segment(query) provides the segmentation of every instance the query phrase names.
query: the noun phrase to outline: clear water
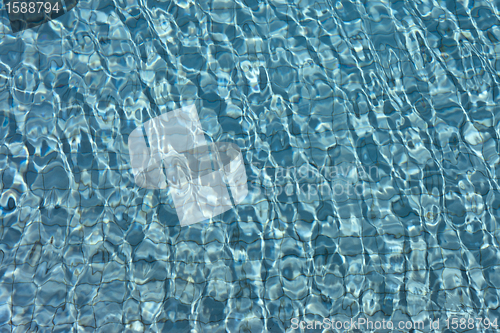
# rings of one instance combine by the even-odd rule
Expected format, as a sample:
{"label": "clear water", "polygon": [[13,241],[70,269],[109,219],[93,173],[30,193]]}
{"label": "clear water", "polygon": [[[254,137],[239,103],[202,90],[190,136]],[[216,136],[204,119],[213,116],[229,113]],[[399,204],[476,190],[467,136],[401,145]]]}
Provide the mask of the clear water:
{"label": "clear water", "polygon": [[[4,12],[0,22],[0,332],[293,332],[292,319],[311,320],[360,318],[425,321],[425,332],[430,331],[428,321],[441,319],[441,332],[446,318],[500,318],[499,220],[500,216],[499,102],[500,8],[499,1],[230,1],[82,0],[70,13],[41,27],[11,34]],[[168,192],[139,189],[133,182],[128,157],[127,136],[135,127],[162,113],[194,103],[209,141],[234,141],[242,150],[251,193],[245,203],[208,222],[181,228]]]}

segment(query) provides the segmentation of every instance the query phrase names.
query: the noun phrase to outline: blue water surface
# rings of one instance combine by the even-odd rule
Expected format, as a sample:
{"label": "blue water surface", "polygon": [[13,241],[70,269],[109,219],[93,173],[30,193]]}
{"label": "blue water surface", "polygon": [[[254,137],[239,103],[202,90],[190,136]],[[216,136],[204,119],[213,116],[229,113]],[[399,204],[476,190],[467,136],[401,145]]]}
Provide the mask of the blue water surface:
{"label": "blue water surface", "polygon": [[[500,1],[304,1],[80,0],[78,6],[62,17],[36,28],[12,34],[4,11],[0,19],[0,332],[297,332],[291,321],[335,320],[424,321],[424,332],[430,332],[429,321],[440,319],[443,333],[446,318],[500,318],[499,189]],[[207,140],[235,142],[242,150],[250,193],[244,203],[210,221],[181,228],[168,190],[147,190],[135,186],[127,148],[129,132],[152,117],[195,103]],[[483,326],[468,331],[482,332]]]}

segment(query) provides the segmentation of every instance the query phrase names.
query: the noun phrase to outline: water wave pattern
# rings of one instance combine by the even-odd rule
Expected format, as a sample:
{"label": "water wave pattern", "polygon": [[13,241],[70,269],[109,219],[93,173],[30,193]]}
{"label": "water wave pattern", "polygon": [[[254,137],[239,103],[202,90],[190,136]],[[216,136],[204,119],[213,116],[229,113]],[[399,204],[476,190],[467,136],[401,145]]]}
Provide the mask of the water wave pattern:
{"label": "water wave pattern", "polygon": [[[499,1],[301,1],[81,0],[76,8],[56,21],[16,34],[11,33],[5,15],[0,19],[0,332],[292,332],[291,319],[312,320],[370,317],[374,320],[426,320],[449,317],[500,318],[499,238],[500,200],[499,119],[500,20]],[[129,133],[143,122],[173,109],[195,103],[208,140],[235,142],[242,150],[251,193],[245,203],[208,222],[181,228],[168,192],[137,188],[130,170],[127,142]],[[363,185],[363,191],[340,192],[335,183]],[[282,173],[283,169],[308,171],[301,175]],[[337,167],[350,172],[322,172]],[[317,184],[324,184],[325,191],[312,191]],[[372,170],[363,177],[353,170]]]}

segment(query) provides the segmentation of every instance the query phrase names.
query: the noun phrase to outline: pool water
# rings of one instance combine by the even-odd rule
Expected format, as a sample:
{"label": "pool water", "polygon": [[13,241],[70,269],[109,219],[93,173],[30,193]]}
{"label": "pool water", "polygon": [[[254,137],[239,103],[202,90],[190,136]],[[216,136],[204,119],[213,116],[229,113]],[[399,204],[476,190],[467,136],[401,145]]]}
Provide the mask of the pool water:
{"label": "pool water", "polygon": [[[3,7],[0,25],[0,332],[318,332],[322,329],[302,329],[293,323],[329,320],[346,321],[367,318],[374,321],[425,322],[422,332],[446,331],[446,319],[481,318],[479,326],[448,330],[481,332],[500,315],[500,259],[499,240],[500,202],[499,113],[500,5],[498,1],[302,1],[80,0],[77,6],[62,17],[35,28],[13,33]],[[162,114],[194,103],[208,142],[232,142],[241,149],[250,192],[242,203],[208,221],[181,228],[169,190],[142,189],[135,184],[130,165],[128,137],[136,127]],[[430,321],[440,320],[440,329],[431,329]],[[358,332],[385,331],[381,329],[358,328]]]}

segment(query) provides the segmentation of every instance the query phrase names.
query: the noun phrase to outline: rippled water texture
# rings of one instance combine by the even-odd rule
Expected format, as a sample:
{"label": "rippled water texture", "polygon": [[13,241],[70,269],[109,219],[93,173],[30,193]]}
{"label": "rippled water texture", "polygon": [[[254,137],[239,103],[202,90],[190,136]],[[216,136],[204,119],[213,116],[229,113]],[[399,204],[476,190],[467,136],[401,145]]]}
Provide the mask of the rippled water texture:
{"label": "rippled water texture", "polygon": [[[499,211],[499,86],[500,50],[499,3],[483,1],[295,1],[189,1],[83,0],[68,14],[41,27],[12,34],[5,15],[0,20],[0,236],[0,332],[18,332],[136,332],[282,332],[290,329],[292,317],[311,320],[369,317],[378,320],[427,320],[447,317],[500,318]],[[233,142],[241,148],[251,192],[244,203],[208,222],[181,228],[169,192],[137,188],[131,174],[127,143],[129,133],[141,123],[173,109],[195,103],[208,141]],[[331,193],[335,184],[358,186],[363,190]],[[325,191],[313,191],[317,184],[325,184]],[[304,171],[301,176],[283,169]]]}

